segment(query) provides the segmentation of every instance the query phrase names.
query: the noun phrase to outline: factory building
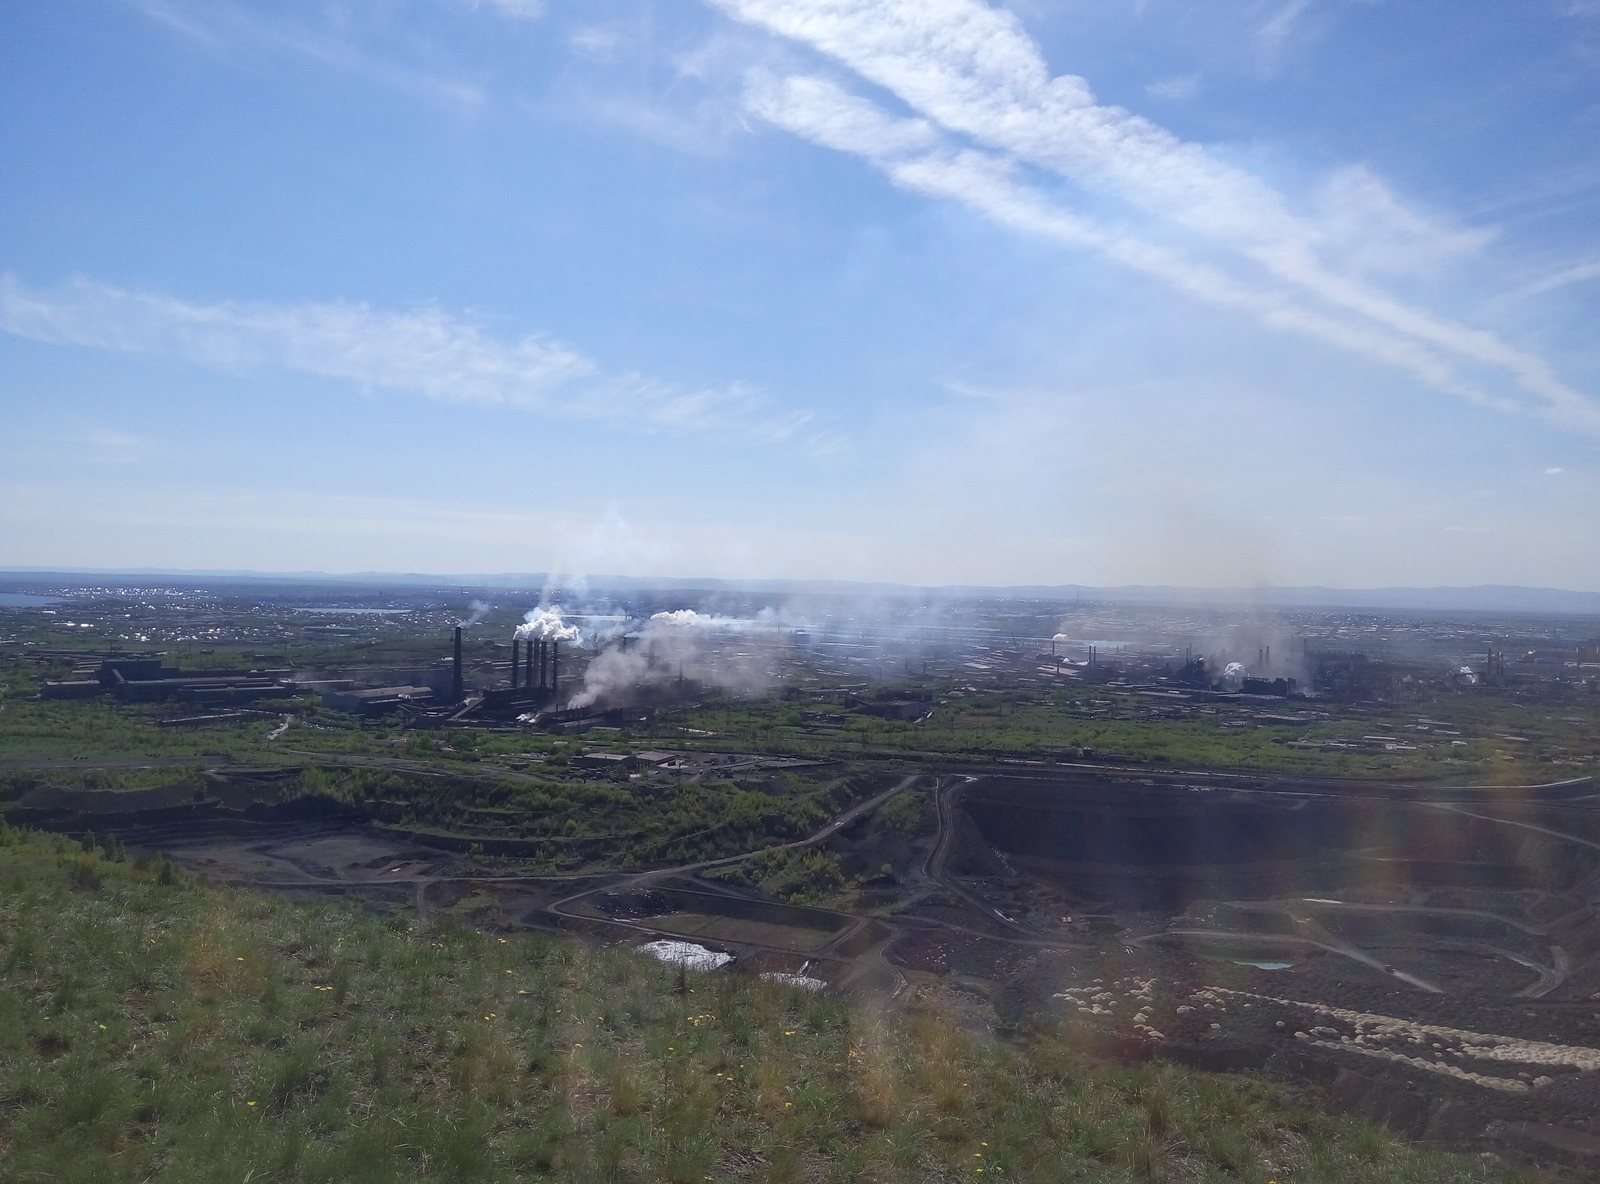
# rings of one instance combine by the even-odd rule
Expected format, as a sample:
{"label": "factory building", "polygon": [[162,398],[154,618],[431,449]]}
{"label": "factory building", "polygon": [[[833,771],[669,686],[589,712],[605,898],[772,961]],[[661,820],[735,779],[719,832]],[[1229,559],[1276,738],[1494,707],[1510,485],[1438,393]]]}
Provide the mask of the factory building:
{"label": "factory building", "polygon": [[435,697],[434,689],[424,686],[405,685],[377,688],[348,689],[322,695],[322,704],[332,709],[363,715],[380,714],[405,707],[427,707],[433,704]]}
{"label": "factory building", "polygon": [[315,688],[295,682],[292,670],[214,670],[187,674],[179,668],[163,665],[159,656],[143,655],[105,659],[94,678],[42,683],[40,697],[48,699],[85,698],[108,692],[124,703],[147,703],[174,700],[198,706],[237,705],[263,699],[288,698]]}

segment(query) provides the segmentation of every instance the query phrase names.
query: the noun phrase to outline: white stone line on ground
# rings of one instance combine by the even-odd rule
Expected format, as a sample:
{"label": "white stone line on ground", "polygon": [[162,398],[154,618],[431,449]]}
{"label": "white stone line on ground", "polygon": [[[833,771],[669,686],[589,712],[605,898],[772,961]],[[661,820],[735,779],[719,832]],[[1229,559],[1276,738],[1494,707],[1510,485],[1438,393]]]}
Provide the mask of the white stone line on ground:
{"label": "white stone line on ground", "polygon": [[1313,1037],[1303,1032],[1296,1032],[1296,1037],[1311,1046],[1338,1051],[1354,1052],[1362,1055],[1404,1064],[1431,1072],[1450,1076],[1482,1086],[1507,1092],[1522,1093],[1550,1084],[1551,1078],[1542,1075],[1531,1083],[1519,1079],[1498,1077],[1470,1072],[1452,1064],[1424,1060],[1385,1049],[1351,1043],[1334,1042]]}
{"label": "white stone line on ground", "polygon": [[1463,1071],[1457,1066],[1412,1057],[1379,1046],[1373,1041],[1402,1040],[1411,1045],[1425,1045],[1443,1040],[1460,1047],[1448,1050],[1474,1059],[1514,1064],[1567,1067],[1586,1072],[1600,1069],[1600,1049],[1483,1033],[1350,1010],[1326,1004],[1305,1002],[1216,987],[1208,989],[1214,996],[1230,996],[1297,1008],[1348,1024],[1356,1029],[1356,1035],[1334,1042],[1325,1038],[1329,1031],[1308,1033],[1301,1038],[1312,1044],[1396,1061],[1517,1093],[1530,1086],[1517,1079],[1487,1077]]}

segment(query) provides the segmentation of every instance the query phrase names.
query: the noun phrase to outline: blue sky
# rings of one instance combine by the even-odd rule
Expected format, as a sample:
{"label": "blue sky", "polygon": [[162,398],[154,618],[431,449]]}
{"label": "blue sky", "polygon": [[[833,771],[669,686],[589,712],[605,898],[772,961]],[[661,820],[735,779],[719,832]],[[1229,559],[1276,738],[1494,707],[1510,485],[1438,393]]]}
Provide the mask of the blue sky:
{"label": "blue sky", "polygon": [[1399,4],[1398,0],[1019,0],[1008,6],[968,0],[277,0],[30,0],[0,9],[0,565],[809,577],[941,583],[1416,584],[1520,583],[1600,590],[1600,4],[1587,0]]}

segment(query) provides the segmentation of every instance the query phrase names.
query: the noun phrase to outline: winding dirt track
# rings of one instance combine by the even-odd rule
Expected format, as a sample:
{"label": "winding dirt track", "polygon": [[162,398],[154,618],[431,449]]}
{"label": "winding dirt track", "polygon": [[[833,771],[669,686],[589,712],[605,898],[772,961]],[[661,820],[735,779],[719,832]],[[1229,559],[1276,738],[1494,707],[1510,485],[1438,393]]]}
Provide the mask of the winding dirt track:
{"label": "winding dirt track", "polygon": [[[875,995],[887,988],[891,1002],[910,986],[906,975],[888,959],[889,950],[909,933],[935,928],[991,942],[1051,950],[1082,949],[1082,942],[1053,940],[1006,914],[951,873],[949,866],[960,836],[960,801],[965,791],[990,775],[1015,775],[1014,769],[955,768],[939,774],[908,774],[891,787],[847,809],[810,835],[763,850],[795,851],[817,846],[919,784],[931,788],[936,826],[924,858],[912,874],[901,904],[910,905],[940,894],[969,908],[969,920],[921,914],[914,926],[837,909],[818,908],[838,923],[824,944],[804,953],[849,967],[835,987],[873,986]],[[237,885],[282,890],[343,891],[411,886],[419,915],[426,915],[433,885],[474,884],[487,888],[581,883],[581,887],[526,914],[536,925],[541,914],[555,925],[613,932],[622,937],[683,939],[684,934],[651,926],[649,918],[619,919],[581,905],[598,894],[637,892],[746,860],[755,851],[633,873],[604,872],[581,876],[453,873],[330,879],[307,868],[307,876],[292,878],[233,877]],[[1301,941],[1364,965],[1425,993],[1440,994],[1442,988],[1418,975],[1399,970],[1307,917],[1305,906],[1342,911],[1435,913],[1495,920],[1537,937],[1547,937],[1547,928],[1480,910],[1287,898],[1279,901],[1237,902],[1282,909],[1295,917]],[[1452,942],[1453,946],[1515,961],[1538,977],[1516,994],[1527,999],[1541,999],[1566,981],[1573,967],[1566,951],[1552,943],[1548,962],[1492,944]],[[1419,805],[1534,832],[1590,849],[1600,849],[1600,843],[1552,827],[1495,816],[1492,804],[1469,808],[1459,801],[1432,801]],[[66,768],[155,766],[197,763],[193,757],[14,760],[0,762],[0,767]],[[405,758],[332,755],[306,751],[299,754],[329,763],[383,767],[414,772],[438,772]],[[747,901],[752,896],[710,881],[694,879],[695,891]],[[480,767],[472,772],[514,782],[526,777],[512,770]],[[1191,934],[1217,939],[1260,937],[1259,933],[1210,930]],[[752,949],[791,954],[802,952],[751,940],[736,942]],[[856,948],[870,929],[875,940],[864,948]],[[1168,930],[1169,935],[1186,936],[1189,930]],[[313,825],[301,837],[323,830]]]}
{"label": "winding dirt track", "polygon": [[[586,876],[458,873],[340,878],[312,875],[290,878],[233,877],[229,883],[268,890],[341,891],[409,886],[414,889],[418,917],[427,917],[430,890],[434,885],[529,886],[582,881],[581,889],[535,908],[529,919],[541,914],[560,927],[578,924],[591,930],[606,929],[628,938],[684,940],[684,933],[651,926],[648,918],[620,919],[581,908],[583,902],[603,892],[610,894],[637,892],[741,862],[757,852],[744,853],[632,873],[601,872]],[[990,905],[948,873],[947,866],[956,837],[956,804],[962,791],[980,778],[966,773],[948,776],[907,775],[892,787],[854,805],[806,837],[761,850],[795,851],[814,847],[878,809],[896,795],[931,779],[937,820],[936,830],[907,900],[912,903],[940,890],[960,900],[1001,930],[932,917],[919,918],[919,928],[934,927],[972,937],[1035,948],[1078,949],[1081,943],[1054,941],[1039,936]],[[906,974],[889,960],[888,951],[908,930],[893,921],[841,910],[810,906],[835,918],[839,925],[825,943],[805,954],[849,966],[847,973],[830,985],[845,990],[871,983],[874,993],[892,1003],[911,986]],[[695,879],[696,891],[744,900],[751,897],[714,883]],[[883,935],[863,950],[846,953],[866,930],[879,927]],[[737,943],[753,949],[792,955],[793,949],[749,940]]]}
{"label": "winding dirt track", "polygon": [[[617,892],[640,891],[667,880],[741,862],[753,853],[746,853],[647,871],[609,880],[545,905],[541,911],[554,917],[613,927],[643,936],[682,940],[682,934],[657,929],[641,921],[599,917],[574,911],[573,905],[600,891]],[[843,957],[834,952],[874,922],[872,918],[837,910],[821,909],[842,920],[840,931],[813,954],[851,963],[856,967],[846,981],[833,985],[844,986],[871,971],[887,971],[897,982],[893,994],[898,997],[907,984],[904,975],[884,961],[883,951],[897,935],[891,926],[889,936],[861,954]],[[798,850],[817,845],[864,816],[874,812],[895,795],[915,785],[920,775],[907,775],[893,787],[854,806],[808,837],[762,850]]]}

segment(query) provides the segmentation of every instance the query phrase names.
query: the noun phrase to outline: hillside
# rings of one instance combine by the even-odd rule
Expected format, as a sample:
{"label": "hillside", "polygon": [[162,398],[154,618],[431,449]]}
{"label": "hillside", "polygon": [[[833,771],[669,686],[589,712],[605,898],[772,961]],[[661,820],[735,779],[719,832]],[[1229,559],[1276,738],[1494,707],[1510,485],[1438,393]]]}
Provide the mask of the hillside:
{"label": "hillside", "polygon": [[918,998],[903,1015],[877,1015],[749,975],[681,973],[631,951],[527,934],[503,937],[445,917],[426,927],[337,904],[307,906],[186,881],[161,860],[144,867],[107,852],[12,830],[0,842],[0,1176],[14,1180],[320,1181],[439,1180],[958,1180],[990,1175],[1012,1180],[1447,1181],[1484,1179],[1482,1164],[1403,1146],[1384,1133],[1297,1102],[1273,1084],[1152,1064],[1129,1068],[1089,1064],[1057,1034],[1043,1033],[1024,1050],[985,1044],[960,1032],[937,997]]}

